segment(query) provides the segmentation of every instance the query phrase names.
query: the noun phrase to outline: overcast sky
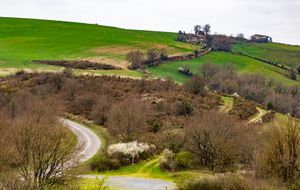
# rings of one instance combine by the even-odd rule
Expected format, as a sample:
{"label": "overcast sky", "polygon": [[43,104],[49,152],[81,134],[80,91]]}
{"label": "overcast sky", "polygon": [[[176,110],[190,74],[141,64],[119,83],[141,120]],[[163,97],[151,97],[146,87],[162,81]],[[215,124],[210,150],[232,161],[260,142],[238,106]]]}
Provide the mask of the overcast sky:
{"label": "overcast sky", "polygon": [[236,36],[237,33],[244,33],[245,37],[249,37],[253,34],[262,34],[271,36],[275,42],[288,43],[286,44],[300,45],[300,0],[180,0],[97,0],[0,0],[0,16],[9,17],[31,18],[93,23],[129,29],[135,29],[177,32],[180,30],[190,32],[194,25],[204,25],[209,23],[211,26],[212,33],[216,33]]}

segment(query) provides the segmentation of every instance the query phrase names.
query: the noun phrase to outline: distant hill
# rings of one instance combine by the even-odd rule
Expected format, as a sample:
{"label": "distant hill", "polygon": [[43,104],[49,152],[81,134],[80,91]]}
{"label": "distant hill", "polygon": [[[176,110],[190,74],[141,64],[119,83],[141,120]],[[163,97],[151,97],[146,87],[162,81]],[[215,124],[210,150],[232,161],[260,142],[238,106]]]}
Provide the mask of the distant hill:
{"label": "distant hill", "polygon": [[[174,41],[177,35],[176,33],[129,30],[112,27],[102,26],[94,24],[88,24],[67,22],[43,20],[0,17],[0,75],[4,75],[13,72],[17,69],[24,69],[37,68],[47,70],[59,69],[58,67],[41,65],[29,62],[31,60],[85,60],[96,61],[114,65],[126,68],[128,63],[125,59],[126,52],[135,49],[145,50],[150,47],[159,48],[166,48],[169,54],[179,55],[191,53],[193,49],[192,45],[182,43]],[[138,72],[125,70],[112,72],[109,74],[117,74],[133,76],[141,76]],[[106,71],[97,73],[108,73]]]}

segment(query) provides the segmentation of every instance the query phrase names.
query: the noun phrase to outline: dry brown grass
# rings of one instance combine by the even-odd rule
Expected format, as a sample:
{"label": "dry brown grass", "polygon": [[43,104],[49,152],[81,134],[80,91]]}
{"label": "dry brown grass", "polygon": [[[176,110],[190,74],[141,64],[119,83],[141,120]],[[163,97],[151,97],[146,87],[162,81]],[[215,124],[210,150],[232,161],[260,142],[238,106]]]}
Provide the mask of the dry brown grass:
{"label": "dry brown grass", "polygon": [[[139,49],[142,53],[146,53],[147,49],[146,51],[147,48],[162,49],[164,48],[165,49],[171,54],[182,54],[180,55],[184,54],[180,52],[181,51],[173,47],[167,46],[169,45],[164,45],[156,43],[146,42],[141,42],[133,41],[131,46],[114,45],[110,46],[103,46],[91,49],[90,51],[94,53],[104,54],[105,53],[121,55],[124,55],[130,51],[133,50]],[[191,48],[192,51],[192,49],[191,45],[181,44],[177,44],[176,46],[178,47]],[[140,47],[144,47],[141,51]]]}
{"label": "dry brown grass", "polygon": [[2,68],[4,69],[0,69],[0,73],[1,75],[5,75],[9,74],[14,73],[18,70],[17,69],[11,68]]}
{"label": "dry brown grass", "polygon": [[128,64],[129,66],[128,60],[127,62],[124,58],[124,60],[119,60],[111,58],[109,58],[102,56],[95,56],[97,57],[92,57],[78,58],[78,59],[86,61],[95,62],[103,63],[119,67],[126,69],[127,69]]}

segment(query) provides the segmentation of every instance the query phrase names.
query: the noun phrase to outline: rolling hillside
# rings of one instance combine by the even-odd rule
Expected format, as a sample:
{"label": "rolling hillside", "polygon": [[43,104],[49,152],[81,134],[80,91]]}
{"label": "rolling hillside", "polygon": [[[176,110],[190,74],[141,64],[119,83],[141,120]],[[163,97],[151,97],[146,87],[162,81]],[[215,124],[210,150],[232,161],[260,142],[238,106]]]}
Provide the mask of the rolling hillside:
{"label": "rolling hillside", "polygon": [[[174,41],[175,33],[128,30],[113,27],[101,26],[94,24],[87,24],[67,22],[43,20],[11,18],[0,17],[0,75],[13,73],[17,69],[27,69],[36,68],[44,70],[54,70],[59,69],[59,67],[40,65],[35,63],[31,63],[30,60],[87,60],[101,62],[126,68],[128,63],[125,60],[126,52],[133,49],[138,49],[145,50],[151,47],[159,49],[166,48],[170,55],[174,54],[179,55],[191,53],[193,46],[186,44],[179,43]],[[137,77],[141,77],[139,73],[134,71],[124,70],[110,72],[104,71],[96,72],[106,74],[118,74]]]}
{"label": "rolling hillside", "polygon": [[262,43],[253,43],[237,42],[237,43],[233,45],[233,51],[237,52],[241,52],[247,55],[269,61],[275,62],[281,65],[283,65],[294,68],[297,68],[297,66],[300,66],[300,47],[298,46],[294,46],[276,43],[270,43],[266,44]]}
{"label": "rolling hillside", "polygon": [[191,72],[195,72],[196,68],[200,65],[205,61],[210,60],[214,64],[218,65],[229,62],[232,62],[234,66],[238,69],[239,72],[244,72],[246,71],[251,73],[258,72],[263,74],[269,77],[273,77],[282,82],[289,85],[300,84],[298,81],[291,80],[284,76],[285,70],[269,65],[260,61],[243,56],[239,55],[235,55],[231,53],[221,52],[212,52],[205,56],[191,60],[174,62],[160,65],[155,67],[147,68],[148,71],[153,73],[154,76],[162,76],[163,78],[169,75],[173,77],[174,80],[180,83],[184,82],[188,77],[184,75],[177,72],[177,69],[185,63],[189,63],[191,67]]}
{"label": "rolling hillside", "polygon": [[[29,60],[86,60],[112,64],[124,68],[124,70],[102,71],[80,71],[86,73],[109,74],[115,74],[134,77],[141,77],[140,73],[133,71],[127,69],[128,62],[125,59],[126,53],[131,50],[138,49],[145,53],[147,48],[154,48],[158,49],[165,48],[169,55],[183,55],[191,53],[195,46],[184,43],[174,41],[177,35],[176,33],[130,30],[98,25],[57,21],[0,17],[0,76],[11,74],[20,69],[32,69],[48,71],[61,69],[58,67],[33,63]],[[259,72],[269,77],[271,76],[289,85],[298,84],[300,82],[291,80],[284,76],[286,71],[259,61],[243,56],[222,52],[212,52],[208,55],[195,59],[186,61],[169,63],[146,69],[153,72],[154,76],[160,76],[164,77],[171,75],[175,81],[181,83],[190,78],[177,72],[178,67],[181,67],[183,63],[188,62],[191,66],[191,71],[194,72],[197,66],[201,65],[204,61],[209,60],[216,64],[231,62],[238,68],[239,72]],[[239,42],[233,45],[233,51],[239,52],[266,60],[274,61],[278,63],[295,68],[300,62],[300,47],[274,43],[264,44],[248,43]]]}

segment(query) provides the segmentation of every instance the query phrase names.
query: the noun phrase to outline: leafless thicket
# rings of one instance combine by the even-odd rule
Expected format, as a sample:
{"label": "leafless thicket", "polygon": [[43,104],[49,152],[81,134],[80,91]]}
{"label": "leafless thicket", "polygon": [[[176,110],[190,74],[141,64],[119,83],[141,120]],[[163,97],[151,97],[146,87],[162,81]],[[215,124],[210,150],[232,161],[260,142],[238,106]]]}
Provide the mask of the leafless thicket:
{"label": "leafless thicket", "polygon": [[[0,146],[1,150],[0,161],[0,173],[3,174],[3,172],[11,175],[1,177],[3,187],[10,189],[18,189],[22,188],[29,189],[44,189],[56,183],[60,183],[68,179],[68,174],[67,170],[72,167],[77,163],[77,153],[81,150],[81,146],[76,145],[76,138],[71,136],[69,130],[58,123],[57,118],[59,113],[56,104],[50,100],[45,100],[22,94],[27,97],[25,102],[18,101],[19,96],[15,98],[17,103],[14,107],[5,107],[0,111],[1,119],[1,141],[3,141]],[[11,113],[21,108],[23,112],[16,112],[19,114],[6,115],[4,111],[10,110]]]}
{"label": "leafless thicket", "polygon": [[108,122],[108,130],[114,135],[120,135],[122,140],[125,142],[129,142],[133,140],[143,133],[144,131],[145,133],[146,121],[146,116],[147,108],[143,103],[136,100],[132,100],[128,99],[123,102],[120,103],[113,106],[109,113]]}
{"label": "leafless thicket", "polygon": [[264,174],[275,175],[287,182],[291,184],[294,184],[299,176],[299,166],[300,158],[299,160],[300,148],[300,126],[299,121],[293,118],[290,117],[286,118],[277,118],[273,123],[268,125],[263,131],[261,135],[261,146],[259,154],[257,156],[257,172],[262,175]]}
{"label": "leafless thicket", "polygon": [[130,62],[131,63],[130,68],[132,69],[136,69],[140,68],[142,60],[143,55],[141,53],[139,50],[133,50],[129,52],[126,55],[126,60]]}
{"label": "leafless thicket", "polygon": [[206,62],[197,68],[197,74],[203,75],[206,79],[210,80],[210,84],[213,89],[222,91],[223,93],[232,94],[236,92],[240,95],[245,99],[254,101],[259,104],[267,105],[271,102],[274,107],[274,110],[280,113],[285,114],[290,113],[292,117],[300,117],[300,85],[296,85],[290,86],[284,84],[280,81],[276,81],[273,77],[268,78],[264,75],[260,73],[249,73],[245,72],[240,74],[237,73],[237,69],[234,67],[232,63],[223,64],[220,66],[213,65],[211,62]]}

